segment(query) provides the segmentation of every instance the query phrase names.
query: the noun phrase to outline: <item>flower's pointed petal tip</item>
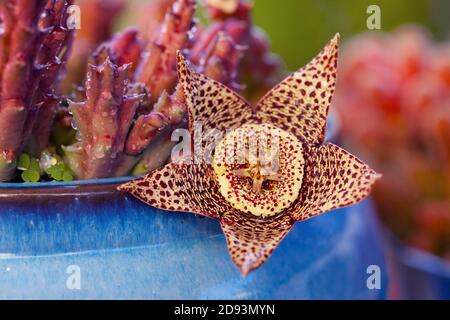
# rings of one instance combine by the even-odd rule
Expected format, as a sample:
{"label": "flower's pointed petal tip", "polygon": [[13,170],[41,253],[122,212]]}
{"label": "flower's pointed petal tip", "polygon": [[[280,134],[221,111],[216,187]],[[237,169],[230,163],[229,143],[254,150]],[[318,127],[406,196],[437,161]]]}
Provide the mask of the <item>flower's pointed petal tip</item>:
{"label": "flower's pointed petal tip", "polygon": [[183,69],[184,70],[191,71],[191,69],[187,59],[185,55],[181,50],[177,50],[177,69],[179,77],[181,78]]}
{"label": "flower's pointed petal tip", "polygon": [[[244,262],[241,260],[239,260],[234,257],[232,257],[233,262],[239,270],[242,276],[242,277],[246,277],[251,273],[255,271],[264,265],[270,257],[271,255],[270,253],[269,256],[265,257],[253,258],[255,257],[247,257]],[[278,246],[277,244],[276,247]]]}
{"label": "flower's pointed petal tip", "polygon": [[340,39],[341,37],[339,32],[337,32],[332,39],[331,38],[330,44],[333,44],[335,46],[339,46],[340,42]]}
{"label": "flower's pointed petal tip", "polygon": [[[339,52],[340,42],[340,34],[338,33],[336,33],[332,39],[328,42],[321,54],[319,54],[319,57],[325,54],[329,56],[332,56],[338,52]],[[335,57],[337,60],[337,55]]]}
{"label": "flower's pointed petal tip", "polygon": [[261,267],[268,260],[266,259],[262,260],[247,259],[243,262],[233,258],[233,262],[238,269],[242,277],[247,277],[251,273]]}
{"label": "flower's pointed petal tip", "polygon": [[379,180],[383,178],[383,174],[379,173],[378,173],[374,171],[373,176],[374,182]]}
{"label": "flower's pointed petal tip", "polygon": [[380,173],[375,170],[368,165],[363,162],[364,161],[359,160],[363,165],[362,171],[363,170],[364,170],[366,174],[370,176],[370,179],[374,182],[381,179],[383,176],[384,175]]}
{"label": "flower's pointed petal tip", "polygon": [[186,59],[184,55],[181,50],[177,50],[177,60],[179,64],[184,64],[186,63]]}
{"label": "flower's pointed petal tip", "polygon": [[368,197],[370,195],[372,191],[375,186],[376,183],[383,178],[383,175],[374,171],[371,172],[370,190]]}
{"label": "flower's pointed petal tip", "polygon": [[251,272],[255,270],[255,268],[250,267],[252,266],[246,265],[237,265],[239,269],[242,276],[243,277],[247,277],[250,273]]}
{"label": "flower's pointed petal tip", "polygon": [[194,73],[190,66],[188,61],[185,56],[180,49],[177,52],[177,72],[179,81],[185,91],[190,89],[189,88],[189,83],[192,82],[192,81],[191,77]]}
{"label": "flower's pointed petal tip", "polygon": [[251,272],[262,266],[271,256],[274,251],[293,227],[295,222],[289,215],[283,215],[276,218],[272,218],[263,220],[256,220],[243,216],[239,211],[235,211],[225,214],[221,219],[221,226],[224,233],[231,259],[238,268],[243,276],[247,276]]}
{"label": "flower's pointed petal tip", "polygon": [[130,181],[130,182],[125,183],[118,186],[117,189],[118,191],[125,192],[132,192],[134,189],[134,181]]}
{"label": "flower's pointed petal tip", "polygon": [[319,145],[324,144],[326,128],[326,121],[335,91],[337,75],[340,37],[338,32],[309,63],[286,78],[272,89],[257,103],[256,110],[256,115],[259,121],[273,124],[295,135],[304,143],[314,145]]}

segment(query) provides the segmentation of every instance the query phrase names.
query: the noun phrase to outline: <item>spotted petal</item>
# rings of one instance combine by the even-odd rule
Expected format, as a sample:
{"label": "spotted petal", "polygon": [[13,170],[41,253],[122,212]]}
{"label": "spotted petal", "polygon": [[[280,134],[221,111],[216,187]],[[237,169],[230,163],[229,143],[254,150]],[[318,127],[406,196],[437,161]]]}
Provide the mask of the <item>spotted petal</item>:
{"label": "spotted petal", "polygon": [[204,216],[218,219],[222,214],[231,208],[219,192],[217,185],[214,181],[212,170],[210,166],[203,164],[193,164],[171,163],[164,167],[154,171],[146,176],[127,183],[119,187],[119,190],[131,193],[135,197],[148,204],[163,210],[185,212],[192,212]]}
{"label": "spotted petal", "polygon": [[307,159],[303,184],[299,200],[291,213],[296,220],[302,221],[331,210],[348,206],[355,204],[369,195],[373,185],[381,176],[357,158],[346,151],[332,144],[328,144],[318,147],[309,147],[304,159]]}
{"label": "spotted petal", "polygon": [[189,112],[189,124],[192,135],[194,122],[200,122],[204,131],[212,129],[217,129],[223,132],[228,129],[234,129],[249,121],[252,116],[252,109],[246,100],[232,90],[224,85],[204,75],[197,73],[190,68],[182,54],[178,52],[178,74],[180,83],[183,87]]}
{"label": "spotted petal", "polygon": [[339,40],[339,34],[337,34],[328,44],[318,56],[307,65],[287,78],[271,90],[261,99],[256,108],[257,112],[257,117],[260,122],[271,123],[295,135],[304,143],[319,145],[323,143],[325,135],[326,126],[326,122],[333,95],[335,90],[337,71]]}
{"label": "spotted petal", "polygon": [[221,220],[221,226],[226,237],[228,247],[233,261],[240,269],[242,274],[246,275],[251,271],[262,265],[270,256],[277,246],[293,227],[295,221],[288,215],[283,215],[268,219],[261,219],[253,218],[243,214],[238,211],[230,211],[223,216]]}

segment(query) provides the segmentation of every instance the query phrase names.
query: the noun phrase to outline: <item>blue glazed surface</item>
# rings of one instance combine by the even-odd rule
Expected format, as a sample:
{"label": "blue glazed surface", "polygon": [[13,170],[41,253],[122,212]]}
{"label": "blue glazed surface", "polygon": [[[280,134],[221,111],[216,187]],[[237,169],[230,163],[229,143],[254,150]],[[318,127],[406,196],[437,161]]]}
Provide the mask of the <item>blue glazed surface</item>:
{"label": "blue glazed surface", "polygon": [[[103,195],[57,196],[35,195],[18,202],[12,201],[0,192],[0,298],[51,299],[199,299],[332,299],[336,298],[377,299],[385,298],[387,289],[387,276],[382,244],[378,232],[378,226],[368,202],[346,209],[323,215],[297,225],[262,268],[244,278],[231,262],[221,230],[216,221],[197,217],[191,214],[162,212],[145,205],[134,199],[120,194],[103,198]],[[369,265],[377,265],[381,268],[382,290],[369,290],[366,283],[368,276],[366,270]],[[69,276],[66,272],[70,265],[79,266],[81,273],[81,290],[69,290],[65,284]]]}
{"label": "blue glazed surface", "polygon": [[396,281],[393,285],[395,291],[394,296],[400,299],[416,299],[450,300],[450,264],[443,259],[421,250],[416,249],[405,245],[388,232],[386,232],[388,241],[389,257],[393,271],[396,276]]}

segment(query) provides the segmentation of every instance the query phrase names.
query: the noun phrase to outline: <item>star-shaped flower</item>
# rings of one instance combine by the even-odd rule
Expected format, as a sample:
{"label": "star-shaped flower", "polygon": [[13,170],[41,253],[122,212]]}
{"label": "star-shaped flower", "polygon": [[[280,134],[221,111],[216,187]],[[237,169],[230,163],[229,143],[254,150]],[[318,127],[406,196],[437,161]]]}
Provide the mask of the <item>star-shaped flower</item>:
{"label": "star-shaped flower", "polygon": [[[264,96],[254,108],[232,90],[217,82],[193,71],[179,53],[178,64],[179,80],[184,89],[189,114],[190,132],[194,138],[193,123],[200,122],[205,130],[213,129],[227,132],[214,148],[212,163],[179,161],[171,163],[143,177],[123,185],[118,189],[128,192],[148,204],[163,210],[189,212],[219,220],[233,261],[245,275],[265,262],[279,243],[293,227],[296,222],[305,220],[331,210],[351,205],[368,196],[373,184],[381,176],[348,152],[332,144],[324,144],[326,121],[335,88],[337,71],[339,35],[336,35],[316,58],[306,66],[288,77]],[[277,146],[275,153],[269,150],[273,145]],[[260,157],[268,151],[270,156]]]}

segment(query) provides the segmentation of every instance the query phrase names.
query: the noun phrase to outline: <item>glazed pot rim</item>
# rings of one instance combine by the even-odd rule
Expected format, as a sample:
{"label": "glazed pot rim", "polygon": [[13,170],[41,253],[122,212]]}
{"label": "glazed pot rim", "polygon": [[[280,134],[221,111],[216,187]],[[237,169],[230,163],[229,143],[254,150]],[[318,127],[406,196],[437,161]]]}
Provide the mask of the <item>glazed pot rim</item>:
{"label": "glazed pot rim", "polygon": [[117,186],[137,178],[135,177],[126,176],[128,177],[111,178],[84,180],[80,180],[68,182],[59,182],[55,181],[51,182],[25,183],[0,183],[0,198],[9,196],[28,195],[76,195],[94,193],[106,193],[117,192]]}

